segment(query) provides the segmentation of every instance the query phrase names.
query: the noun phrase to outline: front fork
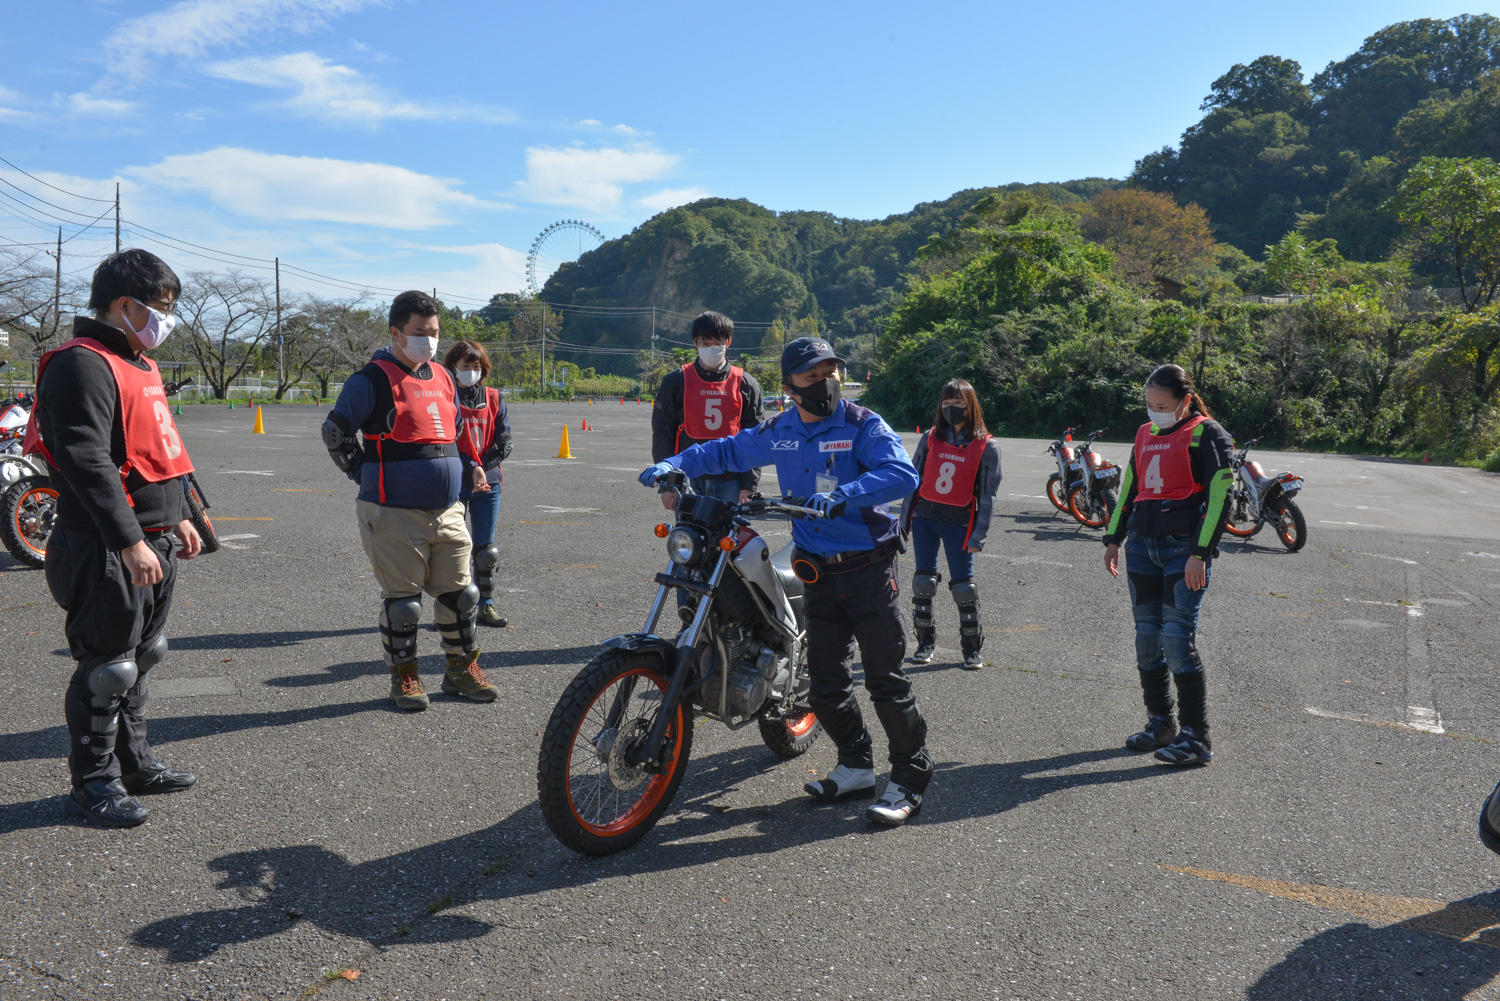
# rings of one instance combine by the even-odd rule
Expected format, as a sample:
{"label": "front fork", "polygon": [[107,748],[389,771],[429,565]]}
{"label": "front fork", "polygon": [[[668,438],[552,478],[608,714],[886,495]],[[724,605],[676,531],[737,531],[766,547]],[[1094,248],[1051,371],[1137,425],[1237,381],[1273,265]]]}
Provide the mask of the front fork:
{"label": "front fork", "polygon": [[[698,592],[700,597],[692,622],[679,637],[676,646],[677,656],[668,685],[647,740],[626,754],[626,762],[655,771],[661,770],[666,731],[681,701],[692,661],[692,651],[702,633],[709,614],[713,596],[727,567],[731,554],[723,550],[706,584],[698,585],[681,580],[674,585]],[[609,712],[607,726],[617,728],[634,687],[634,681],[621,685]],[[661,583],[648,615],[645,632],[652,633],[665,607],[670,585]],[[670,564],[665,574],[669,576],[673,568]]]}

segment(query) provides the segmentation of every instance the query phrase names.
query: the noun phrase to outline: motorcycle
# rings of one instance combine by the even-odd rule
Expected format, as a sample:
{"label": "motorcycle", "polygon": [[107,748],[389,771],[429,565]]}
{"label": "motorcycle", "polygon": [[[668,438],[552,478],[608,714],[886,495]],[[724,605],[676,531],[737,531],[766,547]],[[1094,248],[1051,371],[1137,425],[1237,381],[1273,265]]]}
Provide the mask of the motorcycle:
{"label": "motorcycle", "polygon": [[[18,428],[1,432],[0,448],[9,448],[11,435],[17,452],[15,463],[25,471],[0,492],[0,541],[14,559],[35,569],[44,567],[46,548],[55,520],[57,491],[51,484],[50,471],[40,456],[19,454],[25,424]],[[190,474],[182,480],[188,516],[202,538],[202,553],[213,553],[221,548],[206,511],[209,506],[195,475]],[[193,382],[192,378],[181,382],[167,383],[164,388],[169,398]]]}
{"label": "motorcycle", "polygon": [[1048,454],[1053,455],[1058,465],[1058,472],[1049,475],[1045,491],[1048,499],[1058,511],[1069,512],[1067,497],[1070,491],[1082,478],[1082,465],[1076,456],[1072,442],[1073,427],[1067,427],[1058,440],[1051,443],[1046,450]]}
{"label": "motorcycle", "polygon": [[1122,469],[1093,450],[1093,442],[1105,432],[1103,428],[1089,434],[1085,442],[1077,447],[1077,460],[1081,467],[1079,481],[1067,491],[1067,509],[1081,525],[1091,528],[1102,528],[1108,525],[1118,501],[1118,492]]}
{"label": "motorcycle", "polygon": [[1225,531],[1240,538],[1253,537],[1265,524],[1273,525],[1280,540],[1289,551],[1296,552],[1303,548],[1307,539],[1306,520],[1301,510],[1291,499],[1304,487],[1304,479],[1289,471],[1270,477],[1258,462],[1247,458],[1248,450],[1259,442],[1258,438],[1248,442],[1233,456],[1231,466],[1236,481],[1229,498],[1229,513]]}
{"label": "motorcycle", "polygon": [[[23,393],[0,403],[0,492],[25,476],[46,474],[45,466],[36,459],[24,455],[22,449],[25,428],[34,404],[34,396],[29,393]],[[0,361],[0,370],[10,367],[8,362]]]}
{"label": "motorcycle", "polygon": [[[548,827],[561,842],[584,855],[603,856],[624,850],[639,841],[663,816],[683,780],[691,749],[696,714],[717,720],[734,729],[756,722],[763,742],[782,760],[807,752],[822,728],[810,707],[803,583],[791,569],[791,543],[774,553],[750,523],[753,519],[822,517],[801,498],[769,499],[757,495],[740,505],[692,492],[680,471],[657,482],[678,494],[675,526],[657,525],[671,561],[654,579],[659,587],[641,632],[614,636],[572,680],[551,713],[541,745],[538,766],[539,804]],[[697,599],[691,620],[673,640],[652,631],[677,588]]]}

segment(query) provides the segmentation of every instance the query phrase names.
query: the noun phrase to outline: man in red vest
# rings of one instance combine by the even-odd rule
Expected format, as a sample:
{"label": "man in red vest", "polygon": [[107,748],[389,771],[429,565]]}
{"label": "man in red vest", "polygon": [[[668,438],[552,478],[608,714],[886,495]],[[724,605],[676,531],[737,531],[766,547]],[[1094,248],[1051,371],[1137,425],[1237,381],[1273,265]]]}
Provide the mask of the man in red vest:
{"label": "man in red vest", "polygon": [[440,325],[441,304],[420,290],[396,295],[388,315],[392,343],[347,380],[320,433],[335,465],[361,487],[354,506],[361,539],[383,597],[379,625],[391,682],[390,698],[396,707],[408,711],[424,711],[430,703],[418,673],[417,643],[423,591],[433,596],[435,617],[447,663],[441,690],[475,702],[495,702],[499,692],[480,668],[475,619],[481,595],[470,574],[472,545],[459,495],[462,484],[473,475],[477,460],[460,452],[456,444],[460,417],[456,383],[447,369],[435,361]]}
{"label": "man in red vest", "polygon": [[143,352],[157,348],[174,327],[173,307],[182,287],[175,273],[157,256],[134,248],[104,259],[93,275],[89,306],[95,317],[75,317],[72,340],[43,355],[38,364],[37,403],[28,432],[27,449],[46,457],[58,495],[54,527],[48,542],[45,573],[50,592],[66,613],[64,632],[76,666],[65,695],[72,791],[65,805],[69,812],[103,826],[126,827],[142,824],[150,811],[134,796],[185,790],[197,780],[193,773],[168,767],[156,759],[146,739],[147,675],[168,650],[165,626],[171,604],[178,559],[191,559],[201,551],[201,539],[188,518],[184,479],[193,469],[171,415],[157,367]]}

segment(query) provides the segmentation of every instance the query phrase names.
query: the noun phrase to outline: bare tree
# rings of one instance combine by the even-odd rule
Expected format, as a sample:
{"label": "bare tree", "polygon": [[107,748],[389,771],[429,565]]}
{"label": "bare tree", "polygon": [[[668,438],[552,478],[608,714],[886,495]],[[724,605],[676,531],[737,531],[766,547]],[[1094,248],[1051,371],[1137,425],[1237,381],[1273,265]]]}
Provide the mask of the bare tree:
{"label": "bare tree", "polygon": [[236,272],[221,274],[197,272],[188,276],[177,304],[181,325],[189,336],[189,346],[215,396],[225,396],[228,388],[256,358],[258,350],[274,323],[274,301],[265,281]]}
{"label": "bare tree", "polygon": [[388,325],[385,317],[367,306],[365,297],[361,296],[347,300],[310,299],[305,303],[301,314],[306,320],[310,344],[317,344],[321,350],[314,354],[306,369],[318,383],[320,397],[330,397],[330,384],[336,378],[341,378],[364,365],[375,351],[388,341]]}
{"label": "bare tree", "polygon": [[28,353],[34,358],[61,341],[62,318],[87,297],[76,281],[65,280],[60,287],[56,282],[53,260],[45,253],[27,254],[0,248],[0,328],[19,336],[23,344],[17,346],[20,353]]}

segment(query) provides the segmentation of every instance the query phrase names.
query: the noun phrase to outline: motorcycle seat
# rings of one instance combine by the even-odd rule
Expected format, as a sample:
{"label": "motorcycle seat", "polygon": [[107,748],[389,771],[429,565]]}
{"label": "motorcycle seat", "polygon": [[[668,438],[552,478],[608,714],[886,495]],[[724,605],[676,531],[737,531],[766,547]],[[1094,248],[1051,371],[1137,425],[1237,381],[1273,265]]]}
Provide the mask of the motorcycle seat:
{"label": "motorcycle seat", "polygon": [[791,563],[794,544],[790,542],[771,556],[772,565],[781,581],[783,587],[788,596],[801,596],[804,592],[804,583],[792,572]]}

